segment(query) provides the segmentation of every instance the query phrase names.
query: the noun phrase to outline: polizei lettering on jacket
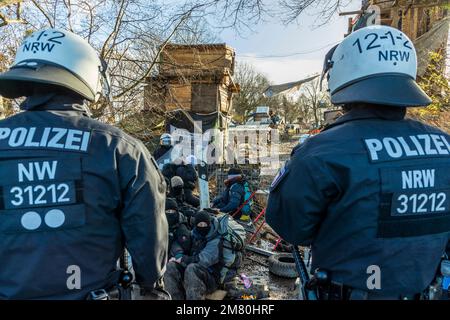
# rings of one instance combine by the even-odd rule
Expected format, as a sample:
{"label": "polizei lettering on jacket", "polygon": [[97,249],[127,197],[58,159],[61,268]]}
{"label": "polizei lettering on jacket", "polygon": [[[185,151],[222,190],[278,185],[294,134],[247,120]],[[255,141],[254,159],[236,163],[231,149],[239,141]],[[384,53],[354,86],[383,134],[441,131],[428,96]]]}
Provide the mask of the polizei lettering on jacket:
{"label": "polizei lettering on jacket", "polygon": [[450,146],[449,141],[445,135],[433,134],[422,134],[420,135],[416,135],[400,137],[390,137],[367,139],[364,140],[367,148],[370,160],[374,162],[379,161],[386,161],[399,160],[407,158],[434,157],[450,156]]}
{"label": "polizei lettering on jacket", "polygon": [[0,149],[14,149],[41,148],[58,149],[72,151],[87,152],[90,139],[90,132],[73,129],[50,127],[41,128],[33,127],[25,127],[7,128],[0,128]]}

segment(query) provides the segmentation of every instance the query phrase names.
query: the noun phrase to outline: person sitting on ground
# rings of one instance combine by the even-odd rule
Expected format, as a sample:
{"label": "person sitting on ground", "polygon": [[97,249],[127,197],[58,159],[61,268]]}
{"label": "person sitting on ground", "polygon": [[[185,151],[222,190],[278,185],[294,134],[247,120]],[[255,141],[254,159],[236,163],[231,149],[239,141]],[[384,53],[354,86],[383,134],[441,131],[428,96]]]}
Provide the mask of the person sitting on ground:
{"label": "person sitting on ground", "polygon": [[178,210],[186,217],[188,221],[188,225],[190,225],[190,221],[193,216],[199,211],[187,202],[185,198],[184,190],[184,181],[178,176],[174,176],[170,181],[169,185],[170,187],[170,191],[168,197],[172,198],[176,200],[178,206]]}
{"label": "person sitting on ground", "polygon": [[169,197],[175,199],[179,207],[185,205],[184,188],[184,182],[181,177],[177,176],[173,176],[170,180],[170,188]]}
{"label": "person sitting on ground", "polygon": [[197,165],[197,158],[191,154],[190,156],[186,157],[182,163],[177,167],[176,171],[176,175],[182,178],[184,182],[184,191],[185,201],[189,204],[194,207],[200,207],[200,201],[198,197],[193,194],[194,189],[195,190],[198,178],[198,175],[194,167]]}
{"label": "person sitting on ground", "polygon": [[194,195],[193,192],[195,189],[198,177],[198,175],[194,166],[198,163],[195,157],[191,155],[185,158],[179,158],[176,162],[172,163],[165,164],[162,170],[163,175],[169,180],[176,176],[180,177],[183,181],[184,197],[186,202],[190,205],[194,207],[199,207],[200,203],[199,198]]}
{"label": "person sitting on ground", "polygon": [[172,242],[169,251],[169,258],[173,258],[177,260],[181,258],[185,255],[190,255],[191,253],[192,241],[191,232],[188,227],[184,224],[180,224],[176,231]]}
{"label": "person sitting on ground", "polygon": [[236,211],[235,219],[246,223],[251,222],[250,212],[251,214],[251,201],[248,201],[244,206],[243,205],[249,197],[249,191],[248,182],[246,181],[241,169],[237,168],[231,168],[228,172],[227,180],[225,182],[226,189],[222,193],[222,194],[213,200],[212,208],[218,208],[222,213],[234,214]]}
{"label": "person sitting on ground", "polygon": [[164,165],[161,171],[162,171],[162,173],[165,178],[170,180],[172,177],[176,176],[176,170],[178,166],[178,165],[172,162],[170,163],[168,163],[164,164]]}
{"label": "person sitting on ground", "polygon": [[192,237],[192,247],[190,255],[184,255],[178,258],[173,258],[169,261],[164,278],[167,291],[171,294],[173,300],[204,300],[207,294],[214,292],[219,287],[222,269],[222,265],[220,262],[220,250],[221,236],[218,231],[219,223],[217,219],[205,211],[199,211],[195,217],[195,226],[191,233]]}
{"label": "person sitting on ground", "polygon": [[172,198],[166,198],[165,211],[168,224],[169,232],[169,248],[171,248],[173,243],[176,238],[177,231],[180,226],[188,224],[187,218],[179,211],[177,201]]}

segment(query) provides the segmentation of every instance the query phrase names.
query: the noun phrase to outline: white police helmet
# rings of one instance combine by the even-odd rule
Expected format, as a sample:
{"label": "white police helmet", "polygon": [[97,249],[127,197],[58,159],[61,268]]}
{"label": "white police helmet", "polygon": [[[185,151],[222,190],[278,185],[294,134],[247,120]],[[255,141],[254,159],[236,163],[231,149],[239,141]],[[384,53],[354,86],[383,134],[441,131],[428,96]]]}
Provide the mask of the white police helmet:
{"label": "white police helmet", "polygon": [[416,51],[412,42],[405,34],[397,29],[386,26],[369,26],[352,33],[337,46],[330,51],[326,58],[323,77],[329,71],[328,84],[331,95],[332,104],[343,104],[359,102],[403,107],[412,106],[425,106],[431,104],[431,100],[415,81],[417,74],[417,60]]}
{"label": "white police helmet", "polygon": [[95,101],[99,96],[102,90],[102,75],[106,75],[106,64],[101,61],[96,52],[83,38],[68,31],[56,29],[48,29],[37,31],[26,37],[17,51],[15,61],[7,72],[0,74],[0,94],[8,98],[14,98],[31,95],[34,87],[41,86],[45,87],[54,86],[67,89],[74,92],[91,101]]}
{"label": "white police helmet", "polygon": [[172,146],[172,136],[169,134],[167,133],[165,133],[161,135],[160,140],[160,145],[165,146]]}

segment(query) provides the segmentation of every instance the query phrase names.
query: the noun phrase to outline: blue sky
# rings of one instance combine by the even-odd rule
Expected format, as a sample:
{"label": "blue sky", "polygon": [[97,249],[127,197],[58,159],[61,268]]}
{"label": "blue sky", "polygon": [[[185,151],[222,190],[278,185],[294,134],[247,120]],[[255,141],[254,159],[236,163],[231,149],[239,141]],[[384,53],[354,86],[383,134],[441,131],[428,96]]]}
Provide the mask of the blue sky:
{"label": "blue sky", "polygon": [[[316,24],[316,17],[309,13],[301,15],[299,23],[293,23],[286,26],[278,19],[269,17],[252,28],[253,32],[248,31],[239,36],[234,30],[225,30],[218,36],[221,40],[236,49],[238,62],[243,61],[251,63],[259,71],[263,73],[275,84],[299,80],[313,73],[321,72],[324,56],[332,46],[342,40],[347,30],[348,22],[348,16],[341,17],[337,15],[328,23],[321,27],[312,27]],[[360,8],[361,1],[355,0],[344,11],[348,11]],[[312,53],[294,55],[286,57],[275,57],[271,58],[262,56],[281,56],[306,52]]]}

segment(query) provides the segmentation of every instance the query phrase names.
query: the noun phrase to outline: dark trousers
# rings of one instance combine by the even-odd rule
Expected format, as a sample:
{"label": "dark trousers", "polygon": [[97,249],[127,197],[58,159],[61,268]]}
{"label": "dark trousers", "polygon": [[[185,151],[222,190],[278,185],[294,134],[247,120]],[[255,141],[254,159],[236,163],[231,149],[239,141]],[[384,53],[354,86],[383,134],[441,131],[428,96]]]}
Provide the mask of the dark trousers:
{"label": "dark trousers", "polygon": [[213,275],[209,273],[207,269],[196,263],[189,264],[185,269],[179,264],[175,262],[168,262],[167,269],[164,278],[165,288],[171,295],[173,300],[205,300],[206,295],[211,293],[218,289],[218,284]]}
{"label": "dark trousers", "polygon": [[184,188],[184,192],[185,202],[194,207],[198,207],[200,206],[200,202],[199,198],[194,195],[193,194],[193,189],[189,188]]}

